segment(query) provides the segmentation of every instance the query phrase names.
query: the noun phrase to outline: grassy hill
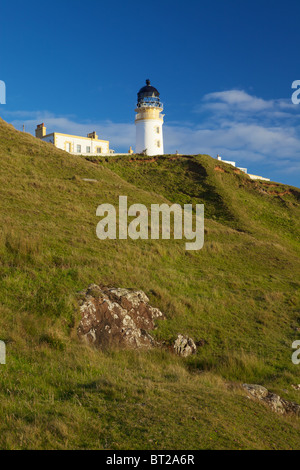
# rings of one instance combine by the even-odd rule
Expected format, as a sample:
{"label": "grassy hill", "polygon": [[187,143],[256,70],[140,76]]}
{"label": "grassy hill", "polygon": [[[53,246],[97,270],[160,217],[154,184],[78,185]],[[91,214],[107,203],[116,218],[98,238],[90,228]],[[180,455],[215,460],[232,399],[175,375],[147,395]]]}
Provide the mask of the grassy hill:
{"label": "grassy hill", "polygon": [[[300,419],[276,415],[263,405],[249,400],[239,385],[244,382],[261,384],[289,400],[300,401],[300,393],[292,389],[291,385],[300,383],[300,367],[291,364],[292,342],[300,338],[299,190],[285,185],[254,181],[230,166],[206,156],[167,156],[156,158],[134,156],[91,159],[70,155],[15,129],[0,119],[0,218],[0,339],[7,343],[7,365],[0,368],[0,448],[117,449],[300,449]],[[179,332],[205,343],[193,358],[181,359],[164,350],[99,352],[80,343],[75,332],[80,319],[76,294],[93,282],[145,290],[153,306],[160,308],[167,317],[155,332],[158,339],[171,343]],[[118,206],[118,195],[127,195],[129,203],[149,204],[167,202],[205,204],[205,245],[199,252],[185,251],[185,241],[163,240],[98,240],[95,233],[97,222],[96,209],[99,204],[107,202]]]}

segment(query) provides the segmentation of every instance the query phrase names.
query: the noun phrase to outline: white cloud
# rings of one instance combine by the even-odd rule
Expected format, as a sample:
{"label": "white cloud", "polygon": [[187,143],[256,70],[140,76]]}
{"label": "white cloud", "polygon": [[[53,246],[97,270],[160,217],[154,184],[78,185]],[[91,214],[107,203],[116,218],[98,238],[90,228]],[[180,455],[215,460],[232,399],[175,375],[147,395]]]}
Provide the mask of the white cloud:
{"label": "white cloud", "polygon": [[[193,128],[185,129],[183,127],[169,130],[170,137],[176,141],[179,151],[184,150],[188,153],[195,153],[196,149],[200,152],[204,152],[214,156],[218,153],[222,155],[224,159],[234,160],[239,165],[249,167],[252,172],[259,172],[262,165],[268,171],[279,174],[292,174],[291,169],[294,168],[294,175],[300,181],[299,163],[300,159],[300,106],[293,105],[289,99],[265,100],[249,94],[242,90],[227,90],[229,91],[210,93],[204,96],[200,104],[195,107],[195,111],[199,116],[199,124]],[[184,141],[184,135],[188,140]]]}
{"label": "white cloud", "polygon": [[273,160],[284,156],[294,159],[300,158],[300,138],[290,129],[282,128],[278,127],[270,128],[255,124],[237,123],[233,122],[218,128],[204,129],[196,129],[177,126],[173,127],[165,126],[165,140],[170,141],[177,147],[180,152],[191,153],[208,153],[214,155],[218,153],[223,153],[224,158],[234,155],[240,155],[249,160],[268,159]]}
{"label": "white cloud", "polygon": [[219,107],[220,110],[225,110],[232,109],[236,108],[245,111],[259,111],[272,108],[274,103],[272,100],[268,101],[250,95],[242,90],[229,90],[227,91],[210,93],[204,96],[203,102],[206,109],[215,109]]}
{"label": "white cloud", "polygon": [[[128,151],[129,147],[135,145],[135,128],[134,124],[120,123],[114,123],[108,120],[97,122],[89,122],[91,121],[80,122],[76,121],[74,117],[56,116],[46,111],[42,112],[20,112],[18,111],[13,113],[13,119],[9,119],[9,122],[14,125],[16,129],[21,130],[24,123],[25,125],[25,130],[33,135],[37,124],[44,122],[47,128],[47,132],[59,132],[69,134],[80,135],[85,136],[92,131],[96,131],[100,139],[109,140],[112,148],[118,151]],[[11,117],[11,113],[4,112],[3,115],[6,116]],[[28,119],[24,119],[27,117],[31,117]]]}

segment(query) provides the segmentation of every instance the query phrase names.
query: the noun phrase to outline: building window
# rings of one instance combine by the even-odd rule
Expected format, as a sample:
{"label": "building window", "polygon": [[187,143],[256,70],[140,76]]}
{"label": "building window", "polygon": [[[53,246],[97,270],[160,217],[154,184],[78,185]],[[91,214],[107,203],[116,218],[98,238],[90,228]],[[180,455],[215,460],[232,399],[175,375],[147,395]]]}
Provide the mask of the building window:
{"label": "building window", "polygon": [[86,153],[91,153],[91,148],[92,147],[88,146],[86,148]]}
{"label": "building window", "polygon": [[97,147],[97,153],[100,154],[102,153],[102,148],[101,147]]}
{"label": "building window", "polygon": [[159,139],[157,142],[157,147],[160,148],[161,147],[161,143]]}
{"label": "building window", "polygon": [[71,143],[67,142],[66,145],[66,151],[70,153],[71,153]]}
{"label": "building window", "polygon": [[81,145],[77,145],[77,153],[81,153]]}
{"label": "building window", "polygon": [[158,127],[156,127],[156,131],[158,135],[160,132],[160,128]]}

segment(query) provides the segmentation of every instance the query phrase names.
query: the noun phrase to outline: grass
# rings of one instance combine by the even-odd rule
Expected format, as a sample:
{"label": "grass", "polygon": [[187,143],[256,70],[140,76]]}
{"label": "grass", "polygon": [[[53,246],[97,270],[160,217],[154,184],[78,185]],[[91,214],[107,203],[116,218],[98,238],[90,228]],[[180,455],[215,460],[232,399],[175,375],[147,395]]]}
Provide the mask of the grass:
{"label": "grass", "polygon": [[[242,382],[260,383],[288,399],[300,402],[299,393],[291,388],[291,384],[300,382],[299,368],[291,363],[291,343],[299,337],[300,320],[299,297],[300,288],[299,237],[299,190],[284,185],[251,181],[246,175],[238,174],[228,165],[218,162],[223,172],[215,170],[216,162],[208,156],[164,156],[153,161],[141,156],[90,160],[76,156],[71,156],[0,121],[0,218],[0,338],[7,343],[7,365],[0,368],[0,448],[5,449],[80,449],[196,449],[200,448],[239,449],[299,449],[300,420],[275,415],[263,405],[250,401],[239,387]],[[205,340],[195,357],[182,360],[167,351],[134,352],[130,351],[100,352],[82,345],[77,339],[76,330],[80,317],[76,294],[93,282],[145,290],[152,303],[167,315],[154,334],[169,345],[178,333],[188,334],[197,341]],[[205,204],[205,245],[200,252],[185,252],[184,241],[162,240],[97,240],[95,232],[98,220],[95,214],[98,205],[107,202],[118,206],[118,195],[127,195],[129,204],[138,202],[147,205],[166,202]],[[83,178],[97,179],[86,183]]]}

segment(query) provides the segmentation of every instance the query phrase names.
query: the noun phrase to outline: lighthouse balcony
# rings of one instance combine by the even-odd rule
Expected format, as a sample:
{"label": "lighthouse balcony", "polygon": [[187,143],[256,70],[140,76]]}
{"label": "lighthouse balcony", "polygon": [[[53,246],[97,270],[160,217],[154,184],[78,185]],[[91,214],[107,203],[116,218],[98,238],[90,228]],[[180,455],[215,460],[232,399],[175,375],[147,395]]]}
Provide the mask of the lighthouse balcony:
{"label": "lighthouse balcony", "polygon": [[142,107],[140,108],[147,107],[152,107],[159,108],[163,108],[163,105],[158,98],[152,97],[145,97],[141,100],[138,100],[137,107]]}

